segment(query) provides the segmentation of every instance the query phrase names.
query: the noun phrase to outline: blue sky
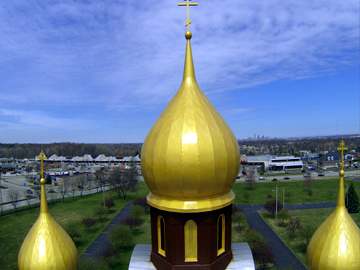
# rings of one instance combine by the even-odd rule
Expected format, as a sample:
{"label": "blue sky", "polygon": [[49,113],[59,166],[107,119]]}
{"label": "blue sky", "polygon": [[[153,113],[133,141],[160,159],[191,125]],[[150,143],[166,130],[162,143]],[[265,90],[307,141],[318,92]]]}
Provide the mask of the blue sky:
{"label": "blue sky", "polygon": [[[141,142],[169,100],[176,92],[181,81],[185,49],[184,30],[185,9],[176,6],[176,1],[162,0],[106,0],[102,1],[68,0],[13,0],[0,2],[0,142],[35,142],[40,143],[66,141],[79,142]],[[193,53],[198,82],[203,90],[240,139],[257,134],[274,137],[279,137],[360,133],[360,33],[358,0],[281,1],[277,0],[256,1],[244,0],[200,1],[200,5],[192,9]]]}

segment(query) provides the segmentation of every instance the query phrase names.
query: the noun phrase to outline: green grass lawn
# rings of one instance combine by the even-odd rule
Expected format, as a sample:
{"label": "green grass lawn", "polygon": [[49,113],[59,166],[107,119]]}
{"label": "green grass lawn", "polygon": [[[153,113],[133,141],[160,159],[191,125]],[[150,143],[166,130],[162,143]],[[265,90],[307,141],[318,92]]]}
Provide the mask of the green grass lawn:
{"label": "green grass lawn", "polygon": [[[304,181],[278,182],[279,194],[279,199],[282,200],[283,188],[285,188],[285,203],[308,203],[312,202],[335,201],[337,196],[338,184],[338,179],[323,179],[321,180],[312,180],[311,185],[312,194],[311,195],[304,189]],[[249,185],[242,183],[234,183],[233,190],[236,196],[235,203],[250,204],[263,204],[267,201],[269,196],[275,197],[275,192],[276,182],[271,182],[263,183],[259,182],[254,185],[252,190]],[[353,182],[356,190],[360,195],[360,182]],[[346,181],[347,185],[351,183],[351,181]]]}
{"label": "green grass lawn", "polygon": [[[239,212],[233,215],[232,232],[232,242],[249,242],[251,246],[251,243],[256,240],[259,239],[263,240],[261,236],[256,232],[250,229],[246,220],[244,216]],[[110,269],[115,270],[127,270],[129,263],[130,259],[134,246],[117,251],[114,255],[107,258],[102,262],[96,261],[94,264],[96,269],[106,270]],[[140,226],[132,230],[133,239],[135,244],[143,244],[141,243],[150,244],[151,240],[150,214],[145,212],[143,216],[144,223]],[[271,265],[266,269],[271,270],[277,269]]]}
{"label": "green grass lawn", "polygon": [[[305,265],[306,263],[306,252],[307,242],[305,236],[301,233],[306,227],[311,232],[310,235],[312,235],[319,226],[329,215],[334,209],[330,209],[317,209],[299,210],[289,211],[290,216],[294,218],[299,218],[302,228],[297,232],[295,237],[291,238],[287,232],[286,227],[282,227],[278,226],[278,222],[267,214],[262,212],[262,216],[266,221],[272,228],[296,255]],[[352,214],[352,217],[356,223],[360,226],[360,213]]]}
{"label": "green grass lawn", "polygon": [[[86,217],[94,217],[94,210],[98,208],[103,197],[102,193],[80,197],[73,199],[69,198],[62,202],[54,202],[49,205],[50,211],[57,221],[65,228],[70,224],[77,225],[80,235],[80,240],[76,243],[80,253],[84,251],[88,245],[92,242],[111,220],[122,208],[127,201],[136,198],[145,196],[148,192],[146,185],[142,182],[140,182],[136,193],[129,194],[128,199],[124,201],[113,194],[115,199],[115,210],[107,214],[106,219],[102,222],[97,222],[91,229],[87,229],[81,224],[81,220]],[[7,270],[16,269],[17,261],[17,255],[22,242],[26,234],[38,216],[39,208],[30,208],[0,217],[0,261],[1,269]],[[286,189],[285,203],[302,203],[326,201],[335,201],[337,195],[338,183],[337,179],[330,179],[328,180],[314,180],[311,185],[312,193],[311,197],[304,189],[304,185],[302,181],[282,182],[277,183],[282,193],[282,188]],[[236,203],[264,204],[270,194],[274,195],[275,182],[269,183],[256,183],[254,189],[249,189],[247,185],[243,183],[237,183],[232,187],[236,195]],[[135,243],[149,243],[151,235],[148,215],[146,215],[145,222],[134,235]],[[132,249],[124,250],[119,258],[112,258],[109,263],[112,269],[127,269],[128,264]],[[248,240],[246,220],[241,221],[244,230],[237,231],[233,229],[233,241],[239,242]],[[360,194],[360,182],[354,182],[355,187]],[[317,215],[313,222],[321,217]]]}
{"label": "green grass lawn", "polygon": [[[95,225],[87,230],[81,223],[82,219],[86,217],[94,217],[94,210],[99,207],[102,201],[103,195],[102,193],[80,197],[74,199],[68,198],[63,202],[57,202],[49,204],[50,212],[57,221],[65,228],[70,225],[77,226],[80,234],[79,242],[76,243],[79,253],[83,252],[86,248],[97,236],[111,220],[122,208],[126,202],[118,197],[114,192],[105,192],[106,196],[112,195],[115,200],[115,205],[114,210],[109,212],[106,217],[102,222],[97,221]],[[17,255],[23,240],[38,216],[39,212],[39,207],[23,210],[0,217],[0,264],[2,270],[17,269]],[[144,183],[140,183],[137,192],[129,194],[127,201],[138,197],[145,196],[147,189]]]}

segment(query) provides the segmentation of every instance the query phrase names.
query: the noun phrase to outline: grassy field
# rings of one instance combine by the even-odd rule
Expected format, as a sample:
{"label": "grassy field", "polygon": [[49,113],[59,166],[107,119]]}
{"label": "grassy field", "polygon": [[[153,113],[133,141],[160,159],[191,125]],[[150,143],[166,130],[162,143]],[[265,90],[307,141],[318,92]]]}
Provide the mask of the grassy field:
{"label": "grassy field", "polygon": [[[283,181],[277,183],[279,190],[279,199],[282,200],[283,189],[285,189],[285,203],[304,203],[328,201],[335,201],[337,196],[338,184],[338,179],[323,179],[321,180],[312,180],[310,185],[311,193],[306,190],[304,186],[304,181],[295,181],[287,182]],[[252,189],[248,184],[241,183],[237,183],[233,186],[233,190],[236,195],[235,202],[245,204],[263,204],[267,201],[269,196],[275,197],[275,192],[276,182],[259,183],[261,182],[255,184]],[[354,182],[355,188],[360,195],[360,182]],[[346,181],[347,185],[351,183],[351,181]]]}
{"label": "grassy field", "polygon": [[[294,218],[299,218],[302,228],[296,233],[295,237],[290,237],[286,227],[279,226],[277,221],[273,218],[269,217],[269,215],[265,213],[262,213],[262,216],[271,227],[290,248],[303,263],[306,264],[306,252],[307,242],[304,234],[304,230],[308,230],[311,236],[319,226],[334,209],[310,209],[308,210],[299,210],[289,211],[290,216]],[[355,214],[351,214],[356,223],[360,226],[360,213]]]}
{"label": "grassy field", "polygon": [[[122,208],[126,202],[112,192],[105,192],[106,196],[112,195],[115,200],[115,205],[114,210],[108,213],[102,222],[98,222],[90,229],[86,229],[81,222],[83,218],[90,217],[94,217],[94,210],[100,207],[103,197],[102,193],[80,197],[73,199],[69,198],[62,202],[51,203],[49,206],[50,211],[54,218],[66,229],[69,225],[77,227],[80,234],[80,238],[77,244],[78,249],[80,253],[91,243],[110,221]],[[2,270],[17,269],[17,255],[22,242],[32,225],[35,221],[39,213],[39,208],[23,209],[18,212],[6,215],[0,217],[0,264]],[[147,192],[145,185],[140,183],[137,192],[129,194],[127,201],[136,198],[134,197],[144,196]]]}
{"label": "grassy field", "polygon": [[[51,203],[49,206],[51,213],[60,224],[66,228],[70,225],[77,227],[80,234],[80,238],[77,244],[80,254],[90,244],[105,227],[108,223],[122,208],[126,202],[119,198],[114,194],[115,202],[115,207],[113,212],[107,214],[106,219],[102,222],[98,222],[90,229],[86,229],[81,222],[83,218],[90,217],[94,217],[94,211],[99,207],[103,197],[101,193],[96,194],[73,199],[69,198],[62,202]],[[16,269],[17,259],[17,254],[21,244],[26,234],[38,216],[38,208],[30,208],[0,217],[0,261],[1,269],[7,270]],[[338,181],[335,179],[313,181],[311,185],[312,195],[304,189],[304,185],[303,181],[281,182],[278,183],[280,194],[282,194],[282,188],[285,188],[285,203],[301,203],[327,201],[335,201],[337,195]],[[241,183],[236,183],[233,187],[236,197],[235,203],[264,204],[270,194],[274,197],[275,182],[269,183],[258,183],[252,188],[245,184]],[[118,258],[113,258],[109,263],[112,269],[126,269],[132,250],[123,250],[122,256]],[[148,243],[150,240],[149,221],[147,216],[145,222],[135,235],[135,243]],[[245,224],[244,230],[237,231],[235,229],[233,235],[233,240],[237,242],[248,240],[246,222],[243,220],[240,222]],[[129,195],[127,201],[138,197],[142,197],[146,195],[148,191],[145,183],[140,183],[137,192]],[[360,182],[354,182],[355,187],[360,195]],[[311,221],[315,223],[317,219],[321,219],[321,214]],[[305,219],[303,224],[309,223]]]}
{"label": "grassy field", "polygon": [[[258,240],[263,241],[262,237],[256,232],[250,229],[246,220],[244,216],[240,212],[236,212],[233,216],[232,231],[232,242],[248,242],[251,247],[253,242]],[[133,250],[133,245],[132,247],[118,251],[116,254],[105,259],[102,263],[97,261],[98,265],[94,267],[98,269],[105,270],[111,269],[114,270],[127,270],[131,255]],[[149,213],[145,213],[142,218],[145,222],[134,230],[132,230],[132,234],[134,238],[134,244],[151,243],[150,218]],[[277,269],[270,264],[266,269],[271,270]]]}

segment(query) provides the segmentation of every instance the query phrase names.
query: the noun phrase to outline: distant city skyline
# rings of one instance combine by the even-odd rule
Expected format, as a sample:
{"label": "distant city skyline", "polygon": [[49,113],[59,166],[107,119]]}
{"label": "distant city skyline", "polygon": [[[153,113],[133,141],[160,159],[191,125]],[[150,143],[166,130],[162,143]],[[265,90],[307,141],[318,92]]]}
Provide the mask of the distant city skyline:
{"label": "distant city skyline", "polygon": [[[129,0],[107,3],[65,0],[60,2],[31,0],[27,1],[3,1],[0,5],[0,143],[40,143],[63,142],[106,143],[141,143],[171,98],[175,94],[181,82],[185,48],[184,31],[185,10],[176,6],[177,1],[155,1],[137,2]],[[192,12],[193,53],[197,78],[201,88],[232,129],[239,140],[259,134],[269,137],[297,137],[360,133],[360,33],[358,1],[349,0],[345,2],[335,0],[303,1],[290,0],[286,2],[275,0],[257,2],[233,0],[225,0],[220,3],[201,0]]]}

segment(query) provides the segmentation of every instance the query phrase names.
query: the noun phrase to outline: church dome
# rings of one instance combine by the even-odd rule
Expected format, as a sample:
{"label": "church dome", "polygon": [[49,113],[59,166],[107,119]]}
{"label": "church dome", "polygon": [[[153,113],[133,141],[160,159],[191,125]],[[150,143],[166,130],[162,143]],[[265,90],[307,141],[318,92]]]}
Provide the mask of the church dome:
{"label": "church dome", "polygon": [[[343,153],[340,172],[339,189],[337,205],[335,209],[325,221],[319,227],[314,234],[308,246],[307,253],[309,269],[314,270],[356,270],[360,269],[360,230],[349,214],[345,206],[344,177],[344,172]],[[339,149],[344,150],[344,143],[341,142]]]}
{"label": "church dome", "polygon": [[19,270],[46,270],[50,269],[55,270],[73,270],[77,269],[77,259],[78,255],[77,250],[71,238],[65,231],[54,219],[49,212],[46,199],[45,184],[45,180],[43,177],[43,158],[42,154],[39,156],[42,163],[41,191],[40,210],[40,215],[28,233],[24,241],[23,242],[18,255],[18,266]]}
{"label": "church dome", "polygon": [[198,212],[216,210],[232,203],[234,196],[231,187],[239,171],[240,159],[238,144],[234,135],[223,119],[200,89],[196,81],[192,57],[191,44],[191,32],[186,32],[186,51],[183,80],[177,93],[169,103],[167,107],[155,124],[148,135],[142,148],[142,170],[145,181],[151,191],[147,198],[149,205],[162,210],[178,212]]}

